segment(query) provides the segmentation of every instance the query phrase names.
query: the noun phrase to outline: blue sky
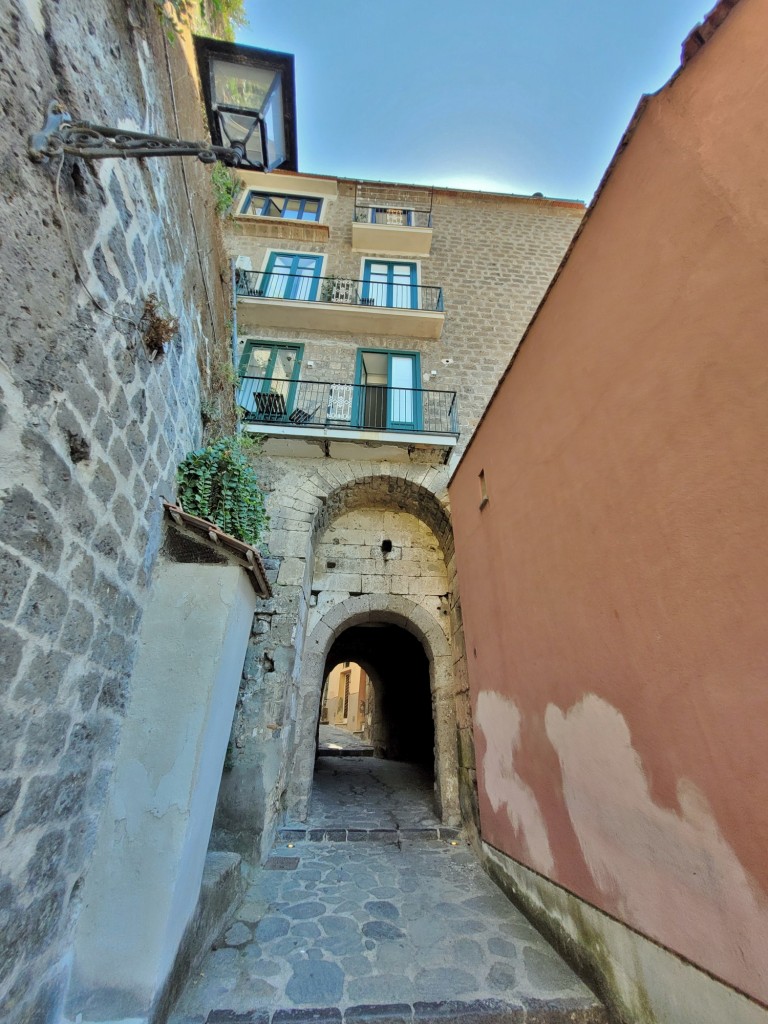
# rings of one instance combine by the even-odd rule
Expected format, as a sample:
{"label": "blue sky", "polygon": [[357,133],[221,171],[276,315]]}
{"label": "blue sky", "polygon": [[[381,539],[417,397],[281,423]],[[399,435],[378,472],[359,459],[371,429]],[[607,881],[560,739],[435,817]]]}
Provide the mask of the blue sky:
{"label": "blue sky", "polygon": [[589,200],[642,93],[656,91],[678,67],[681,41],[714,3],[710,0],[441,0],[245,0],[251,25],[239,32],[237,41],[296,54],[299,166],[304,172],[515,192]]}

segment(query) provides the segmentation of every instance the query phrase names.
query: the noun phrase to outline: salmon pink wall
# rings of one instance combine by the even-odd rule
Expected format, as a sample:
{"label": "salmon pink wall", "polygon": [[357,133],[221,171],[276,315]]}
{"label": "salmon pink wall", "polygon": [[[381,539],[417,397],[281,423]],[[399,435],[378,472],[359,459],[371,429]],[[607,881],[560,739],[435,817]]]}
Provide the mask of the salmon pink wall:
{"label": "salmon pink wall", "polygon": [[[483,839],[760,1001],[768,1000],[768,343],[768,3],[743,0],[665,90],[651,98],[450,485],[475,723]],[[481,509],[480,471],[490,500]]]}

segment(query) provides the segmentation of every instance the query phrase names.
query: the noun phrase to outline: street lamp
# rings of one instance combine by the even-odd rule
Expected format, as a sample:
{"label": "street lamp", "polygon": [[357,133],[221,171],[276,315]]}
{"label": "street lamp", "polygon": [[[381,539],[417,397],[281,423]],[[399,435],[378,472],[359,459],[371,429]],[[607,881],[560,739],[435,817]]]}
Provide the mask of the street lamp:
{"label": "street lamp", "polygon": [[292,55],[208,39],[195,36],[195,46],[212,142],[182,140],[75,121],[58,100],[49,104],[43,129],[29,137],[28,153],[33,160],[40,161],[64,153],[88,159],[191,155],[206,163],[219,162],[252,170],[297,169],[294,60]]}
{"label": "street lamp", "polygon": [[269,171],[278,168],[297,171],[297,159],[295,133],[295,114],[294,61],[292,55],[253,48],[195,36],[195,48],[211,135],[214,143],[242,150],[243,155],[240,164],[247,169]]}

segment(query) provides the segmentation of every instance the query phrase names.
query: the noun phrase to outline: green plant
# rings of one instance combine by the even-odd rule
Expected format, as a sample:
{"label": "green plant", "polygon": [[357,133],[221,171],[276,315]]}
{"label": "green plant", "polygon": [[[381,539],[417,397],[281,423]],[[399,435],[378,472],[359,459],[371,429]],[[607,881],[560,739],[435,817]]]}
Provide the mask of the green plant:
{"label": "green plant", "polygon": [[229,216],[235,203],[236,197],[244,185],[231,169],[220,163],[214,163],[211,169],[211,183],[213,189],[216,213],[221,217]]}
{"label": "green plant", "polygon": [[247,459],[260,449],[260,441],[240,436],[231,436],[222,438],[204,448],[189,453],[179,466],[177,472],[178,500],[186,512],[204,518],[217,525],[226,532],[249,544],[256,544],[269,521],[265,508],[264,496],[255,471]]}
{"label": "green plant", "polygon": [[206,34],[216,38],[234,41],[236,27],[245,27],[248,23],[245,11],[244,0],[154,0],[155,7],[162,21],[169,39],[173,40],[184,26],[190,26],[200,34]]}

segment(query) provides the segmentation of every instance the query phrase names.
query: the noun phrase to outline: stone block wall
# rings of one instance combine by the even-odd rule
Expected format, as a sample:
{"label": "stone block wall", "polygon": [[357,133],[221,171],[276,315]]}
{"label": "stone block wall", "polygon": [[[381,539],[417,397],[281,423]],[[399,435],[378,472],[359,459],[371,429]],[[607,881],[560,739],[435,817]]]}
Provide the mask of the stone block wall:
{"label": "stone block wall", "polygon": [[[69,945],[124,717],[129,714],[137,632],[162,537],[160,495],[173,496],[176,463],[201,439],[199,380],[227,354],[221,248],[211,206],[208,168],[174,161],[106,161],[90,165],[72,159],[36,166],[26,156],[26,134],[42,125],[45,104],[56,95],[80,118],[175,134],[203,135],[197,92],[181,44],[167,45],[154,4],[145,0],[83,0],[76,4],[37,0],[4,0],[0,22],[0,90],[6,125],[0,145],[0,270],[4,300],[0,314],[0,722],[0,1020],[39,1024],[56,1018],[66,980]],[[180,327],[164,356],[150,360],[140,324],[146,298],[154,293]],[[170,101],[170,74],[177,92],[176,113]]]}

